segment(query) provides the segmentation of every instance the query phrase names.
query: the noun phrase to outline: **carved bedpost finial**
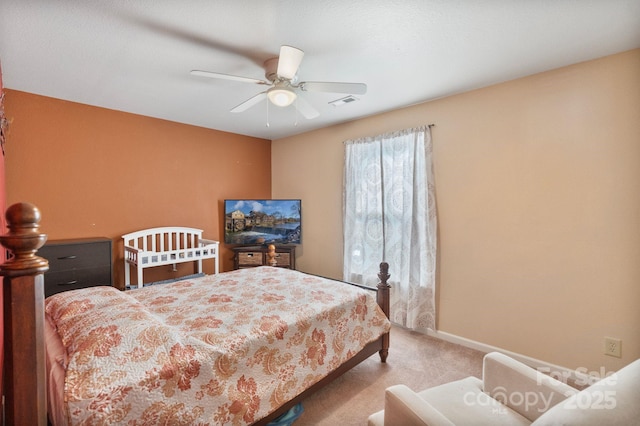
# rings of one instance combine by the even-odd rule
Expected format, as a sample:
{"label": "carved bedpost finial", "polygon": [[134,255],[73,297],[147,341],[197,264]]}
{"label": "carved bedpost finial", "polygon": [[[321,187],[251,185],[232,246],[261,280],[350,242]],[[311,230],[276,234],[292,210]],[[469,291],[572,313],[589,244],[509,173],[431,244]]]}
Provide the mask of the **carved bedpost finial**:
{"label": "carved bedpost finial", "polygon": [[0,236],[0,243],[12,253],[13,257],[7,260],[4,264],[0,266],[0,275],[11,277],[27,275],[33,275],[46,272],[48,269],[48,261],[35,255],[36,251],[43,246],[47,238],[46,234],[39,233],[39,223],[41,219],[41,215],[39,209],[35,206],[29,203],[18,203],[9,207],[6,212],[6,218],[9,230],[7,234]]}
{"label": "carved bedpost finial", "polygon": [[277,265],[276,254],[276,249],[275,245],[271,244],[268,247],[267,257],[268,257],[267,263],[271,266],[275,266]]}
{"label": "carved bedpost finial", "polygon": [[380,279],[380,284],[379,282],[378,287],[391,287],[388,283],[388,279],[390,278],[390,274],[388,273],[389,267],[388,263],[386,262],[381,262],[379,266],[380,270],[378,274],[378,278]]}

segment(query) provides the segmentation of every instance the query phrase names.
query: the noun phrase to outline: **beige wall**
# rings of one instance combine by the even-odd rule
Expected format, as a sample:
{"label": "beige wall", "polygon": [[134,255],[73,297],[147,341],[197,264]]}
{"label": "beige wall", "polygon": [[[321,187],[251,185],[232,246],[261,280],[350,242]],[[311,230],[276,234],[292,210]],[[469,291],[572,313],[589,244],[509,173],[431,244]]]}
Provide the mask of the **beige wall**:
{"label": "beige wall", "polygon": [[[435,177],[439,219],[438,328],[442,331],[569,368],[616,369],[640,357],[640,147],[640,50],[634,50],[329,128],[272,142],[272,196],[277,197],[299,197],[303,199],[304,240],[296,263],[300,270],[341,278],[342,261],[342,173],[344,140],[433,123]],[[622,338],[622,360],[603,355],[603,336]]]}

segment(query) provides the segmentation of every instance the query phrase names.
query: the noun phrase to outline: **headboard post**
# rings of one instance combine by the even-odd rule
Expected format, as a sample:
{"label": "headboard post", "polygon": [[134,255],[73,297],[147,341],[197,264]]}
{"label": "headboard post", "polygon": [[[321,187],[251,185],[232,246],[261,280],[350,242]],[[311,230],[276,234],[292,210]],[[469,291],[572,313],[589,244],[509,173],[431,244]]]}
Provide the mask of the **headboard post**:
{"label": "headboard post", "polygon": [[0,274],[3,278],[4,350],[5,425],[23,424],[47,426],[46,394],[46,373],[44,347],[44,280],[43,273],[48,270],[48,261],[35,255],[37,250],[46,242],[47,235],[39,233],[40,211],[34,205],[27,203],[18,203],[9,207],[5,213],[9,230],[7,234],[0,236],[0,243],[12,253],[9,258],[0,268]]}

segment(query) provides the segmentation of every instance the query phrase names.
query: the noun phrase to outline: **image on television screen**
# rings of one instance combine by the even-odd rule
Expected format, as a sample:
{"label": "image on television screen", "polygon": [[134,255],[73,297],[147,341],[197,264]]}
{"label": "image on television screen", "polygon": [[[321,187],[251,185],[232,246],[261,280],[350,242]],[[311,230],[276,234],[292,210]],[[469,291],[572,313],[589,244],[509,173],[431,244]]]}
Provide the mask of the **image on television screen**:
{"label": "image on television screen", "polygon": [[282,199],[260,200],[236,199],[224,201],[225,219],[225,244],[248,245],[277,244],[301,244],[301,199]]}

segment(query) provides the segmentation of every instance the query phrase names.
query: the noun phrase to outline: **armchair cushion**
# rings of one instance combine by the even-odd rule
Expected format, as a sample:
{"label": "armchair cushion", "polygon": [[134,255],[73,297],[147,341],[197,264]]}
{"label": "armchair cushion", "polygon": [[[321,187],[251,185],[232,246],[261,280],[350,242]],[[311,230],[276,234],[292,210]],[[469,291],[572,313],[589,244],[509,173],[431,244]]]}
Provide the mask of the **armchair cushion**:
{"label": "armchair cushion", "polygon": [[426,401],[452,423],[456,425],[489,424],[493,426],[504,425],[529,425],[529,421],[518,413],[509,409],[483,392],[483,381],[475,377],[467,377],[467,378],[437,386],[417,393],[422,399]]}
{"label": "armchair cushion", "polygon": [[438,386],[417,393],[403,385],[397,385],[386,389],[385,396],[385,410],[374,414],[369,417],[369,426],[397,425],[408,426],[443,426],[473,424],[510,425],[529,425],[530,421],[491,398],[482,391],[482,381],[475,377],[470,377]]}

